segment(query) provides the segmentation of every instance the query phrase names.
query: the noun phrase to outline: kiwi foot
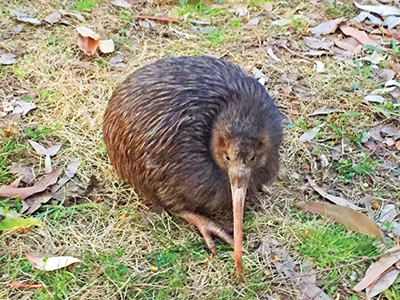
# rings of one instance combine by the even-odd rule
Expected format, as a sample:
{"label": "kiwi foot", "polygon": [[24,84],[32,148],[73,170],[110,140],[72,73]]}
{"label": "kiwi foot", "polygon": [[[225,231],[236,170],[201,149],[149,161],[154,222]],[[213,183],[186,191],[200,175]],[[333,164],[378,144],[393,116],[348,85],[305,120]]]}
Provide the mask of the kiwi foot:
{"label": "kiwi foot", "polygon": [[176,213],[175,215],[187,221],[187,222],[196,226],[200,232],[207,246],[213,254],[217,254],[214,242],[211,236],[212,234],[219,238],[223,240],[230,245],[234,245],[234,241],[231,235],[229,234],[218,225],[212,221],[208,218],[198,214],[186,211],[184,212]]}

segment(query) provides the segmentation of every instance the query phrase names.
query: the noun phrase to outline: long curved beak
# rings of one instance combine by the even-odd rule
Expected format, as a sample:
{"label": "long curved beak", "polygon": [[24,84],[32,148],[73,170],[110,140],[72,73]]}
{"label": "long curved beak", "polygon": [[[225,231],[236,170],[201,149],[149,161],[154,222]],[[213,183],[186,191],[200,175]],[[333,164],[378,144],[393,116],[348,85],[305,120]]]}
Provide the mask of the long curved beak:
{"label": "long curved beak", "polygon": [[229,175],[231,187],[233,209],[234,231],[234,253],[235,267],[236,273],[238,280],[242,282],[243,280],[244,271],[242,263],[242,255],[243,219],[244,203],[249,180],[250,176],[250,171],[245,168],[237,167],[229,170]]}

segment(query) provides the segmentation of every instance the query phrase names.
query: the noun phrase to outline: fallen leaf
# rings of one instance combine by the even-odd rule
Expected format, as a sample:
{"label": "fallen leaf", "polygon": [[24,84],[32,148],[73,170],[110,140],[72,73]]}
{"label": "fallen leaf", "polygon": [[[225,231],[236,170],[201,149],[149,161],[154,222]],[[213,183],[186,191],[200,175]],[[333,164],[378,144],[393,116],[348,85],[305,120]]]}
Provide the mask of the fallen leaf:
{"label": "fallen leaf", "polygon": [[35,141],[29,140],[29,142],[38,154],[43,155],[45,155],[45,171],[46,173],[50,173],[52,170],[51,163],[51,159],[50,157],[55,155],[59,150],[61,146],[62,145],[51,146],[53,147],[46,148]]}
{"label": "fallen leaf", "polygon": [[291,19],[282,19],[278,20],[271,22],[271,25],[276,26],[284,26],[289,24],[293,22],[292,21]]}
{"label": "fallen leaf", "polygon": [[260,4],[262,5],[262,6],[264,10],[268,11],[272,11],[273,6],[273,2],[265,2]]}
{"label": "fallen leaf", "polygon": [[25,199],[21,201],[22,206],[21,213],[27,215],[31,214],[41,207],[41,205],[48,202],[53,196],[52,192],[45,191],[41,193],[38,193]]}
{"label": "fallen leaf", "polygon": [[382,56],[381,57],[377,51],[375,51],[370,55],[366,56],[362,58],[361,59],[361,60],[365,60],[371,62],[373,64],[378,64],[381,60],[385,59]]}
{"label": "fallen leaf", "polygon": [[144,27],[145,28],[149,28],[153,27],[153,23],[155,22],[148,20],[139,20],[138,22],[140,26]]}
{"label": "fallen leaf", "polygon": [[16,64],[18,61],[15,55],[11,53],[5,53],[0,56],[0,65],[9,65]]}
{"label": "fallen leaf", "polygon": [[[251,70],[251,72],[256,80],[257,80],[263,85],[267,82],[269,81],[269,77],[268,77],[255,67],[254,66]],[[263,81],[264,83],[264,84],[262,83]]]}
{"label": "fallen leaf", "polygon": [[30,140],[28,140],[28,141],[35,150],[37,153],[38,154],[43,155],[47,155],[48,153],[46,148],[38,143],[34,141]]}
{"label": "fallen leaf", "polygon": [[16,100],[13,104],[13,113],[16,114],[20,113],[21,114],[24,116],[30,111],[36,108],[36,105],[33,103],[21,100],[17,101]]}
{"label": "fallen leaf", "polygon": [[381,274],[382,274],[393,265],[397,263],[400,259],[400,245],[396,245],[385,252],[389,255],[386,257],[382,257],[377,261],[370,265],[363,279],[355,286],[353,288],[354,291],[360,291],[367,288],[379,278]]}
{"label": "fallen leaf", "polygon": [[272,48],[268,47],[267,52],[271,58],[272,58],[277,62],[282,62],[281,59],[278,58],[273,52]]}
{"label": "fallen leaf", "polygon": [[110,3],[113,5],[119,7],[127,8],[131,8],[131,4],[124,0],[115,0]]}
{"label": "fallen leaf", "polygon": [[67,169],[65,173],[67,177],[68,176],[70,178],[74,177],[78,168],[79,164],[80,166],[81,160],[78,158],[76,158],[71,161],[71,162],[67,167]]}
{"label": "fallen leaf", "polygon": [[385,87],[394,86],[395,86],[400,88],[400,83],[396,82],[398,81],[392,80],[390,80],[385,83]]}
{"label": "fallen leaf", "polygon": [[384,134],[386,136],[392,137],[395,141],[396,140],[400,139],[400,127],[398,127],[391,125],[384,125],[380,130],[380,132]]}
{"label": "fallen leaf", "polygon": [[340,28],[343,33],[354,38],[362,44],[364,45],[367,44],[375,46],[377,46],[378,43],[369,38],[369,37],[365,32],[350,26],[346,26],[341,26]]}
{"label": "fallen leaf", "polygon": [[12,10],[11,9],[10,14],[18,20],[22,22],[28,23],[36,25],[40,25],[41,23],[42,22],[35,18],[30,18],[26,13],[14,10]]}
{"label": "fallen leaf", "polygon": [[59,11],[55,11],[57,12],[54,12],[49,15],[45,18],[45,21],[51,24],[53,24],[59,22],[61,19],[61,13]]}
{"label": "fallen leaf", "polygon": [[397,17],[393,15],[389,15],[384,21],[382,25],[385,26],[387,26],[389,30],[396,26],[400,23],[400,17]]}
{"label": "fallen leaf", "polygon": [[312,140],[320,130],[320,128],[318,127],[314,127],[311,131],[303,133],[300,137],[300,141],[304,142],[308,142]]}
{"label": "fallen leaf", "polygon": [[234,6],[235,14],[238,16],[242,17],[250,14],[249,13],[249,12],[247,8],[245,7],[240,6],[236,5]]}
{"label": "fallen leaf", "polygon": [[337,223],[343,224],[347,228],[352,231],[367,235],[369,236],[382,238],[379,227],[375,223],[374,221],[370,219],[365,215],[352,209],[349,207],[337,205],[321,202],[306,202],[295,205],[306,211],[326,217]]}
{"label": "fallen leaf", "polygon": [[324,190],[317,185],[314,180],[310,179],[312,178],[308,176],[306,176],[306,178],[310,186],[319,194],[324,198],[325,198],[334,203],[341,206],[347,206],[355,210],[359,210],[361,209],[357,206],[348,201],[343,198],[335,196],[329,194]]}
{"label": "fallen leaf", "polygon": [[372,70],[372,73],[381,81],[386,82],[391,81],[394,77],[396,73],[396,72],[392,71],[394,70],[388,69],[375,69],[377,70]]}
{"label": "fallen leaf", "polygon": [[85,54],[89,55],[93,55],[96,51],[99,45],[100,41],[100,35],[99,35],[88,28],[83,26],[77,28],[78,34],[78,41],[77,43],[79,47]]}
{"label": "fallen leaf", "polygon": [[355,6],[360,9],[378,14],[382,16],[395,15],[400,15],[400,9],[396,7],[392,6],[380,5],[363,5],[359,4],[356,2],[354,2]]}
{"label": "fallen leaf", "polygon": [[381,97],[383,96],[375,95],[368,95],[364,98],[369,102],[380,103],[384,103],[386,102],[385,98]]}
{"label": "fallen leaf", "polygon": [[136,17],[139,19],[145,19],[159,22],[166,23],[174,23],[177,21],[174,18],[166,16],[156,16],[144,15],[140,15]]}
{"label": "fallen leaf", "polygon": [[70,256],[62,256],[54,257],[56,256],[51,257],[44,255],[35,255],[27,253],[26,252],[25,256],[29,263],[34,267],[40,270],[52,271],[55,270],[69,266],[69,265],[81,262],[81,260],[75,258]]}
{"label": "fallen leaf", "polygon": [[122,66],[123,66],[124,59],[124,55],[120,54],[119,54],[115,56],[114,56],[109,60],[109,64],[115,66],[119,67]]}
{"label": "fallen leaf", "polygon": [[[361,50],[361,45],[356,39],[352,38],[345,38],[347,39],[339,40],[335,41],[335,44],[339,47],[345,50],[346,50],[352,54],[356,54],[357,52]],[[352,40],[356,42],[356,43],[353,42],[351,43]]]}
{"label": "fallen leaf", "polygon": [[17,281],[14,281],[9,284],[9,286],[12,288],[16,288],[24,290],[32,289],[36,289],[43,288],[43,284],[39,283],[25,283]]}
{"label": "fallen leaf", "polygon": [[321,51],[311,50],[305,53],[304,54],[308,56],[318,56],[327,55],[330,53],[326,51]]}
{"label": "fallen leaf", "polygon": [[61,147],[61,145],[55,145],[57,146],[52,146],[48,148],[47,149],[47,154],[50,154],[48,155],[53,156],[57,154]]}
{"label": "fallen leaf", "polygon": [[56,183],[59,176],[62,170],[60,168],[54,170],[46,175],[32,186],[33,187],[17,188],[11,187],[7,185],[3,185],[0,189],[0,196],[5,197],[14,198],[18,198],[22,200],[34,194],[44,191],[47,187]]}
{"label": "fallen leaf", "polygon": [[391,223],[395,218],[398,214],[396,207],[394,204],[387,204],[383,206],[380,216],[377,222],[378,226],[383,229],[387,229],[387,223]]}
{"label": "fallen leaf", "polygon": [[50,173],[52,169],[51,162],[50,154],[47,154],[45,157],[45,173]]}
{"label": "fallen leaf", "polygon": [[332,42],[323,41],[319,39],[312,37],[305,37],[304,39],[305,43],[309,48],[316,49],[320,49],[329,50],[332,44]]}
{"label": "fallen leaf", "polygon": [[99,50],[103,53],[110,53],[114,51],[114,43],[112,39],[108,40],[100,40],[99,45]]}
{"label": "fallen leaf", "polygon": [[253,18],[251,19],[250,19],[246,25],[251,26],[258,26],[260,22],[259,18]]}
{"label": "fallen leaf", "polygon": [[85,18],[79,13],[63,10],[59,10],[59,12],[63,15],[72,16],[74,17],[80,21],[85,21]]}
{"label": "fallen leaf", "polygon": [[300,273],[296,271],[296,262],[285,249],[279,248],[277,247],[278,243],[275,239],[270,239],[262,241],[260,246],[256,251],[266,258],[271,258],[280,277],[273,280],[287,280],[291,278],[296,278],[296,280],[290,283],[295,285],[296,290],[301,291],[303,296],[302,299],[325,300],[331,300],[331,298],[322,290],[316,285],[316,274],[311,268],[307,266],[307,262],[302,263],[303,267]]}
{"label": "fallen leaf", "polygon": [[395,269],[386,273],[377,280],[375,284],[366,291],[369,297],[373,297],[379,294],[383,291],[390,287],[393,284],[397,277],[400,272],[400,271]]}
{"label": "fallen leaf", "polygon": [[7,230],[13,230],[27,228],[33,226],[39,226],[41,225],[41,221],[40,219],[32,218],[22,218],[18,219],[8,218],[6,216],[6,218],[0,221],[0,231]]}
{"label": "fallen leaf", "polygon": [[21,176],[21,181],[28,184],[32,182],[34,179],[34,175],[31,168],[30,167],[19,164],[10,169],[10,172],[18,175]]}
{"label": "fallen leaf", "polygon": [[8,31],[1,34],[1,39],[3,40],[11,38],[15,35],[20,33],[22,31],[23,27],[22,25],[18,25],[12,28]]}
{"label": "fallen leaf", "polygon": [[363,21],[367,18],[374,24],[379,25],[380,25],[383,23],[382,20],[369,13],[365,12],[362,12],[354,18],[349,21],[352,23],[359,23]]}
{"label": "fallen leaf", "polygon": [[324,71],[324,63],[320,61],[315,61],[316,67],[316,73],[320,73]]}
{"label": "fallen leaf", "polygon": [[324,35],[335,32],[339,25],[339,24],[345,20],[345,18],[336,18],[338,19],[331,20],[324,22],[313,28],[311,28],[309,29],[311,33],[312,33],[315,35]]}
{"label": "fallen leaf", "polygon": [[337,109],[329,109],[325,106],[321,107],[317,109],[312,113],[311,112],[310,116],[319,115],[326,115],[336,112],[343,112],[343,110]]}

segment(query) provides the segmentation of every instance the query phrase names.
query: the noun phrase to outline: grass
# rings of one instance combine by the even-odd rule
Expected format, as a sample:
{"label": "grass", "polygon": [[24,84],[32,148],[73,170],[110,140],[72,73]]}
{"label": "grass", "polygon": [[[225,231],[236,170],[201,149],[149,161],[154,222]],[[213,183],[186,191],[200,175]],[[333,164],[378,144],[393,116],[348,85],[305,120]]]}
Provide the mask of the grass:
{"label": "grass", "polygon": [[101,2],[101,0],[75,0],[77,1],[72,1],[70,4],[70,9],[71,9],[79,11],[84,11],[91,10],[97,7]]}
{"label": "grass", "polygon": [[193,17],[199,15],[203,16],[208,20],[209,20],[213,17],[221,15],[226,15],[228,14],[226,10],[220,8],[216,8],[203,4],[203,0],[199,0],[197,4],[191,4],[186,0],[180,0],[178,3],[177,11],[178,15],[184,15],[188,14],[189,17]]}
{"label": "grass", "polygon": [[[33,102],[38,107],[19,121],[10,122],[0,119],[0,185],[9,183],[16,177],[9,171],[17,162],[30,166],[38,179],[44,174],[44,163],[28,144],[28,138],[47,146],[62,145],[58,154],[52,158],[53,166],[64,168],[76,156],[82,161],[72,185],[85,189],[93,176],[100,182],[92,192],[44,204],[32,217],[40,219],[43,225],[23,231],[7,231],[0,233],[0,299],[222,299],[262,299],[268,294],[277,299],[294,299],[290,282],[275,284],[276,271],[270,258],[261,255],[256,251],[260,242],[273,237],[300,263],[307,258],[311,259],[326,292],[342,299],[364,299],[362,294],[353,295],[349,289],[354,283],[350,272],[357,271],[357,280],[361,279],[370,262],[366,262],[327,273],[330,267],[356,261],[358,257],[377,253],[376,241],[359,235],[347,233],[343,228],[300,213],[295,214],[289,209],[295,201],[322,200],[316,193],[300,193],[298,189],[304,182],[302,175],[306,172],[317,178],[320,185],[330,192],[352,200],[368,195],[370,201],[379,205],[400,202],[396,179],[392,173],[380,168],[381,161],[372,154],[363,157],[362,143],[368,130],[380,124],[398,124],[399,109],[391,104],[374,105],[362,102],[364,95],[380,85],[371,79],[372,66],[355,57],[356,67],[328,56],[321,58],[325,66],[325,72],[316,73],[312,63],[274,45],[281,40],[289,40],[293,51],[298,52],[308,25],[304,19],[292,18],[287,27],[273,26],[261,8],[264,1],[252,0],[235,3],[249,8],[252,17],[259,17],[263,24],[253,29],[246,26],[248,18],[235,15],[233,1],[216,2],[211,6],[202,1],[192,4],[180,0],[178,5],[158,5],[158,1],[133,2],[130,9],[112,8],[108,2],[92,0],[61,1],[23,0],[0,4],[0,27],[6,31],[19,24],[8,14],[11,9],[23,10],[42,18],[60,8],[82,11],[88,25],[101,24],[116,43],[116,53],[85,56],[76,45],[76,25],[51,25],[40,27],[24,24],[22,33],[2,42],[6,50],[19,55],[18,65],[0,67],[0,97]],[[279,179],[269,187],[267,193],[249,201],[244,218],[243,260],[246,272],[244,284],[235,282],[233,248],[216,240],[218,256],[211,255],[195,228],[177,218],[149,210],[136,194],[115,175],[107,157],[101,131],[104,109],[115,88],[130,72],[147,63],[166,56],[202,54],[223,57],[244,67],[254,66],[269,77],[268,88],[288,120],[282,153],[282,169]],[[354,7],[349,5],[331,5],[324,1],[315,6],[310,2],[287,1],[287,5],[274,5],[274,13],[284,20],[296,15],[308,16],[308,12],[328,10],[327,18],[353,15]],[[77,266],[50,272],[35,270],[22,254],[36,251],[51,255],[70,255],[83,260]],[[155,29],[142,28],[133,16],[141,14],[174,16],[179,22],[170,25],[156,24]],[[190,23],[181,17],[187,14],[191,18],[210,22],[215,29],[206,35],[193,35]],[[18,215],[21,210],[21,201],[13,199],[0,199],[2,213],[8,211]],[[12,281],[43,283],[43,289],[23,290],[9,288]],[[300,142],[299,138],[303,132],[317,126],[321,128],[319,135],[309,143]],[[320,116],[309,116],[313,111],[322,106],[340,109],[346,112]],[[331,159],[331,150],[346,143],[351,145],[336,162]],[[398,46],[389,42],[391,48],[383,65],[398,61]],[[383,294],[382,299],[399,299],[399,282]],[[124,68],[113,67],[108,63],[115,54],[124,54]],[[273,62],[263,47],[269,44],[282,62]],[[306,102],[293,90],[300,85],[312,97]],[[324,170],[317,165],[322,154],[328,158],[329,166]]]}

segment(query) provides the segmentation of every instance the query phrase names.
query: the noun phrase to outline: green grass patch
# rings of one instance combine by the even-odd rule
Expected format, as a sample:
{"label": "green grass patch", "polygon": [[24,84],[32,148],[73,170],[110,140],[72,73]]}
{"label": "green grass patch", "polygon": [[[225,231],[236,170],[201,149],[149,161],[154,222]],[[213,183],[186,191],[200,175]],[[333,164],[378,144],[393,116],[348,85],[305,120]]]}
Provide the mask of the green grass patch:
{"label": "green grass patch", "polygon": [[337,171],[339,173],[339,177],[340,181],[344,184],[353,182],[354,175],[358,175],[362,176],[367,175],[371,175],[373,169],[377,166],[377,162],[372,159],[367,152],[362,159],[358,162],[353,161],[350,157],[349,159],[341,158],[338,160],[334,167]]}
{"label": "green grass patch", "polygon": [[226,36],[226,32],[223,30],[219,30],[215,29],[211,31],[210,31],[208,35],[208,41],[209,41],[211,45],[223,44]]}
{"label": "green grass patch", "polygon": [[357,11],[357,8],[355,7],[351,7],[348,5],[337,5],[331,0],[327,0],[328,7],[325,11],[325,13],[330,15],[337,16],[343,16],[350,17],[355,15]]}
{"label": "green grass patch", "polygon": [[248,5],[250,6],[259,8],[260,7],[262,3],[270,2],[274,2],[271,0],[249,0]]}
{"label": "green grass patch", "polygon": [[[348,232],[342,225],[337,225],[329,222],[325,227],[319,227],[314,223],[311,220],[303,230],[302,235],[303,240],[301,244],[298,248],[299,253],[306,257],[311,259],[315,265],[321,268],[328,268],[353,263],[362,257],[369,257],[377,255],[380,253],[376,243],[376,238],[372,238],[361,234]],[[328,288],[327,289],[331,294],[336,290],[339,283],[340,276],[345,275],[349,275],[357,265],[339,269],[333,270],[322,278]]]}
{"label": "green grass patch", "polygon": [[200,2],[196,4],[189,4],[187,0],[180,0],[178,3],[177,11],[178,15],[184,15],[189,14],[189,18],[197,15],[201,15],[205,17],[206,19],[210,20],[212,17],[220,15],[227,15],[228,13],[227,11],[223,9],[205,5],[202,0],[198,1]]}
{"label": "green grass patch", "polygon": [[24,157],[24,152],[27,147],[26,145],[20,143],[15,139],[11,137],[10,138],[6,138],[0,135],[0,185],[8,183],[12,179],[12,175],[8,171],[9,166],[14,162],[18,161]]}
{"label": "green grass patch", "polygon": [[70,5],[70,9],[80,11],[84,11],[93,9],[97,7],[101,2],[101,0],[75,0],[77,1],[73,1]]}
{"label": "green grass patch", "polygon": [[131,12],[127,10],[121,10],[119,14],[119,19],[123,25],[129,24],[132,23],[133,19]]}

